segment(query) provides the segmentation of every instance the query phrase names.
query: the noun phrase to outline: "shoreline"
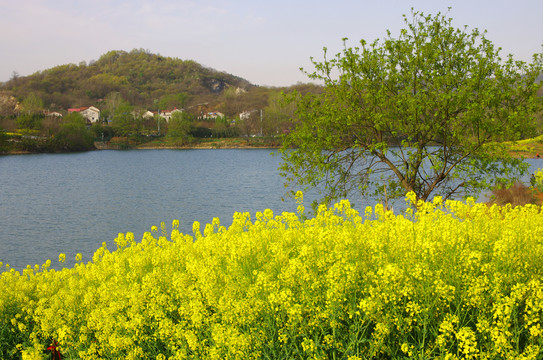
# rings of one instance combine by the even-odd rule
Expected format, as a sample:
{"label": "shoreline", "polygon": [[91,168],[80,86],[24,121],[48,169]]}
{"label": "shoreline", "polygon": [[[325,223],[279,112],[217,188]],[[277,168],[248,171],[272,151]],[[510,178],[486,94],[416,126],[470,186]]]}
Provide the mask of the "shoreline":
{"label": "shoreline", "polygon": [[[231,138],[209,139],[200,139],[184,144],[178,144],[155,140],[150,142],[138,143],[131,139],[121,138],[114,138],[113,141],[104,142],[98,141],[94,141],[94,148],[86,151],[105,150],[185,150],[208,149],[278,149],[282,147],[279,140],[274,138],[273,140],[261,138]],[[543,139],[536,138],[532,142],[521,144],[511,144],[509,152],[512,157],[525,159],[538,158],[538,154],[543,155]],[[10,150],[0,153],[0,155],[11,155],[38,154],[43,152],[19,150]],[[60,151],[55,153],[66,153]]]}

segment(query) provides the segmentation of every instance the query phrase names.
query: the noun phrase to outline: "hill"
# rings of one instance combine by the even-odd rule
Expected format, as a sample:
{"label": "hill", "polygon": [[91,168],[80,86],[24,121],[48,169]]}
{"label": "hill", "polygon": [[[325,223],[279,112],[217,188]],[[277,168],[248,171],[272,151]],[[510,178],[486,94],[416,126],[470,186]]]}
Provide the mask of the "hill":
{"label": "hill", "polygon": [[20,101],[32,93],[42,99],[44,106],[52,110],[62,110],[70,108],[95,104],[112,92],[117,92],[134,107],[157,110],[158,106],[191,106],[204,103],[220,103],[220,96],[228,89],[243,93],[259,89],[246,80],[236,76],[205,67],[194,61],[167,57],[136,49],[129,52],[123,51],[111,51],[101,56],[98,60],[87,63],[61,65],[23,77],[15,77],[1,85],[0,90],[13,95]]}
{"label": "hill", "polygon": [[[149,141],[148,136],[168,136],[161,146],[194,144],[194,139],[209,138],[268,136],[275,137],[291,128],[294,109],[292,104],[283,108],[281,92],[296,90],[302,93],[322,91],[322,86],[311,84],[299,84],[286,88],[275,88],[255,86],[243,78],[203,66],[191,60],[183,60],[150,53],[143,50],[131,51],[111,51],[101,56],[98,60],[87,63],[61,65],[23,77],[15,76],[7,82],[0,85],[0,152],[49,152],[86,150],[93,147],[92,139],[108,140],[113,137],[127,139],[122,145],[129,146],[128,136],[135,137],[137,144]],[[182,109],[173,123],[168,122],[174,108]],[[81,115],[91,110],[94,114],[91,118]]]}

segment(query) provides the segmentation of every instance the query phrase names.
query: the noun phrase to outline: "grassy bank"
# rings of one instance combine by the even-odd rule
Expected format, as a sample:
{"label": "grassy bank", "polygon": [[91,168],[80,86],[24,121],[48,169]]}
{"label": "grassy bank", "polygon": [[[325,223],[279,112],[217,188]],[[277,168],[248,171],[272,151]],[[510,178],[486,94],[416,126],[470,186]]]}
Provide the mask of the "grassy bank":
{"label": "grassy bank", "polygon": [[118,235],[116,249],[99,248],[89,263],[79,259],[75,267],[57,271],[49,270],[49,263],[27,269],[20,274],[4,266],[0,281],[0,351],[4,359],[20,357],[38,359],[54,341],[65,359],[292,359],[394,359],[407,358],[488,359],[511,358],[534,359],[543,357],[543,215],[540,207],[532,205],[515,208],[449,201],[444,204],[438,198],[432,203],[420,203],[418,212],[399,215],[384,212],[381,205],[359,214],[344,201],[328,209],[322,207],[315,217],[305,218],[301,203],[297,213],[273,214],[269,209],[252,217],[248,214],[235,213],[232,226],[225,229],[217,218],[203,229],[195,222],[192,236],[178,233],[178,221],[168,230],[164,224],[154,228],[138,242],[131,233]]}
{"label": "grassy bank", "polygon": [[92,140],[87,148],[67,147],[54,147],[52,138],[21,138],[21,136],[13,136],[2,143],[0,147],[0,154],[19,154],[42,153],[61,152],[84,151],[97,149],[102,150],[146,149],[221,149],[244,148],[278,148],[282,145],[280,138],[274,137],[264,137],[220,138],[204,138],[178,139],[167,137],[148,137],[144,136],[132,137],[114,137],[108,141],[95,141],[93,146]]}
{"label": "grassy bank", "polygon": [[535,138],[526,139],[513,142],[507,142],[505,143],[509,148],[511,154],[516,157],[532,158],[539,154],[543,159],[543,135]]}

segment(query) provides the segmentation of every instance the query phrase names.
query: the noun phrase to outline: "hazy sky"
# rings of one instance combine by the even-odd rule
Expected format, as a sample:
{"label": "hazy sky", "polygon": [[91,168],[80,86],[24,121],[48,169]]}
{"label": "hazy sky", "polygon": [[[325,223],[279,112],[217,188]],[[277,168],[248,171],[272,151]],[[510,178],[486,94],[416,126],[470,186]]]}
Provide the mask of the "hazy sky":
{"label": "hazy sky", "polygon": [[94,60],[111,50],[145,49],[155,54],[187,60],[193,60],[203,65],[244,78],[254,84],[272,86],[286,86],[309,81],[299,68],[311,68],[310,57],[321,60],[324,45],[334,54],[342,48],[342,38],[347,37],[353,47],[361,38],[370,41],[385,37],[388,28],[394,37],[404,25],[402,14],[410,14],[411,8],[432,14],[448,12],[457,27],[467,26],[488,30],[487,38],[502,49],[502,57],[510,53],[517,59],[529,61],[532,54],[542,51],[543,37],[543,0],[324,0],[222,0],[0,0],[0,82],[9,80],[14,72],[24,76],[59,65]]}

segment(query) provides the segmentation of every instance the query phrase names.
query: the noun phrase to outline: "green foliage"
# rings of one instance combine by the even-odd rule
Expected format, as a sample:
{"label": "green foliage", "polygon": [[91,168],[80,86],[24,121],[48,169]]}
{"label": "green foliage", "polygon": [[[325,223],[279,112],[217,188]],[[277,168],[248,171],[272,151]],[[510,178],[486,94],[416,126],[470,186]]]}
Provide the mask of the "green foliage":
{"label": "green foliage", "polygon": [[215,128],[211,129],[211,137],[216,138],[228,138],[239,137],[240,133],[239,128],[235,127],[228,127],[224,128]]}
{"label": "green foliage", "polygon": [[212,130],[206,127],[198,126],[196,126],[191,128],[190,133],[191,136],[197,138],[211,138],[213,133]]}
{"label": "green foliage", "polygon": [[[43,100],[43,108],[62,112],[69,108],[93,105],[99,108],[104,119],[112,120],[115,113],[114,107],[115,101],[111,104],[112,96],[124,100],[136,109],[157,111],[178,108],[197,116],[210,111],[220,111],[230,119],[236,118],[242,112],[268,108],[268,99],[276,97],[284,89],[254,86],[244,79],[205,67],[193,61],[166,57],[140,49],[129,51],[110,51],[96,60],[88,63],[60,65],[25,77],[14,76],[11,80],[0,86],[0,113],[12,114],[15,105],[12,100],[34,96]],[[270,111],[270,116],[264,116],[263,133],[281,132],[286,127],[275,111]],[[304,93],[311,91],[319,91],[321,87],[309,84],[300,84],[290,87]],[[152,120],[146,120],[145,129],[158,129],[158,124]],[[219,129],[218,132],[225,133],[226,129]],[[3,107],[5,101],[9,102]]]}
{"label": "green foliage", "polygon": [[184,107],[188,97],[188,95],[184,93],[178,93],[176,94],[167,94],[161,97],[157,104],[158,109],[167,110],[171,110],[177,108],[181,109]]}
{"label": "green foliage", "polygon": [[22,129],[38,130],[42,128],[43,121],[44,117],[42,114],[32,114],[24,113],[19,115],[16,119],[16,123],[19,128]]}
{"label": "green foliage", "polygon": [[56,151],[67,151],[72,152],[89,150],[93,148],[94,138],[93,134],[87,128],[85,119],[78,113],[71,113],[64,118],[60,126],[60,130],[58,132],[51,140]]}
{"label": "green foliage", "polygon": [[[23,77],[15,76],[9,81],[0,85],[0,118],[0,127],[12,130],[16,129],[15,116],[16,98],[25,100],[25,109],[32,109],[19,114],[40,114],[44,109],[65,113],[66,109],[93,105],[100,109],[102,120],[112,125],[117,135],[123,137],[128,134],[141,135],[164,134],[167,124],[158,117],[140,118],[145,111],[171,110],[176,107],[197,117],[211,111],[221,111],[229,119],[237,119],[240,112],[264,110],[263,123],[259,118],[254,121],[259,124],[257,131],[249,131],[250,135],[261,131],[269,135],[280,133],[292,126],[290,121],[284,121],[286,114],[278,112],[276,100],[268,110],[269,99],[275,99],[282,90],[288,91],[295,89],[302,93],[320,90],[320,86],[308,84],[299,84],[287,89],[254,86],[245,80],[235,76],[204,67],[193,61],[155,55],[141,49],[129,51],[110,51],[97,60],[86,63],[61,65]],[[242,133],[241,123],[223,125],[219,124],[212,131],[213,124],[202,122],[189,132],[196,137],[236,137]],[[59,130],[59,119],[48,118],[41,124],[40,119],[32,117],[22,117],[19,128],[39,129],[42,136],[49,136]],[[43,148],[43,141],[37,142],[27,138],[25,142],[25,149],[33,152]],[[118,111],[117,108],[125,103],[132,107],[133,119],[128,116],[126,111]],[[101,140],[102,132],[95,133],[95,137]]]}
{"label": "green foliage", "polygon": [[35,93],[31,93],[24,98],[21,104],[21,110],[19,114],[16,119],[17,126],[21,129],[38,130],[42,128],[44,116],[42,113],[43,105],[43,101]]}
{"label": "green foliage", "polygon": [[275,135],[281,133],[283,129],[288,129],[292,127],[292,120],[295,114],[295,107],[293,103],[288,104],[284,103],[284,97],[279,93],[270,96],[267,107],[264,110],[263,122],[262,126],[264,135]]}
{"label": "green foliage", "polygon": [[384,40],[371,43],[361,40],[358,47],[348,47],[346,38],[343,51],[329,59],[325,48],[323,62],[313,61],[315,71],[307,74],[311,79],[325,82],[324,91],[320,94],[309,93],[305,95],[295,92],[287,98],[296,105],[297,128],[285,138],[282,171],[290,183],[308,186],[325,185],[327,200],[342,197],[354,190],[364,192],[374,188],[381,195],[387,190],[387,197],[397,197],[413,190],[420,200],[438,194],[449,197],[455,194],[474,194],[499,182],[510,182],[527,169],[521,160],[511,158],[497,141],[516,140],[533,132],[535,114],[541,109],[541,98],[536,97],[540,85],[534,80],[543,70],[543,54],[536,54],[532,64],[516,61],[510,56],[505,59],[500,58],[498,49],[478,30],[456,29],[451,24],[451,20],[440,14],[433,16],[413,11],[411,20],[404,16],[405,26],[396,39],[389,32]]}
{"label": "green foliage", "polygon": [[29,95],[24,98],[21,105],[22,105],[22,112],[28,114],[36,114],[40,112],[43,108],[43,102],[41,98],[34,93],[30,93]]}
{"label": "green foliage", "polygon": [[9,145],[8,140],[9,138],[4,129],[0,128],[0,153],[5,152],[9,149]]}
{"label": "green foliage", "polygon": [[118,92],[127,101],[134,106],[150,109],[156,109],[156,102],[161,101],[167,106],[192,105],[185,102],[190,98],[195,100],[194,104],[215,101],[220,95],[215,85],[220,83],[219,90],[231,87],[248,89],[252,87],[247,81],[235,76],[204,67],[193,61],[167,57],[136,49],[130,52],[120,51],[111,51],[103,55],[96,61],[91,61],[88,65],[83,63],[79,65],[70,64],[57,66],[53,68],[39,72],[27,77],[17,77],[3,84],[3,89],[12,93],[18,98],[24,98],[32,93],[40,97],[49,108],[63,109],[85,105],[95,104],[98,99],[106,97],[110,92]]}
{"label": "green foliage", "polygon": [[91,126],[90,130],[93,135],[95,139],[99,139],[101,141],[107,141],[111,139],[114,135],[114,131],[112,127],[108,126],[103,126],[103,125],[99,123],[95,123]]}
{"label": "green foliage", "polygon": [[14,142],[10,143],[8,150],[13,151],[44,152],[65,152],[86,151],[94,148],[94,137],[92,132],[87,129],[86,120],[80,114],[75,112],[67,115],[61,122],[58,128],[49,136],[40,135],[37,131],[28,130],[22,131],[22,135],[17,137]]}
{"label": "green foliage", "polygon": [[112,126],[116,135],[121,136],[126,136],[130,134],[136,134],[142,125],[141,119],[134,116],[133,107],[121,97],[120,93],[111,93],[106,100],[106,109],[108,117],[112,119]]}
{"label": "green foliage", "polygon": [[215,120],[215,125],[212,130],[212,134],[211,137],[216,138],[227,138],[236,137],[240,136],[240,130],[238,127],[230,126],[229,120],[225,117],[217,117]]}
{"label": "green foliage", "polygon": [[100,73],[93,76],[87,80],[84,84],[86,90],[86,94],[90,97],[95,98],[103,98],[108,94],[112,92],[120,92],[128,83],[126,76],[118,76],[106,73]]}
{"label": "green foliage", "polygon": [[168,136],[174,138],[181,144],[186,143],[190,138],[191,124],[191,120],[194,120],[192,116],[184,112],[174,112],[171,117],[168,124]]}

